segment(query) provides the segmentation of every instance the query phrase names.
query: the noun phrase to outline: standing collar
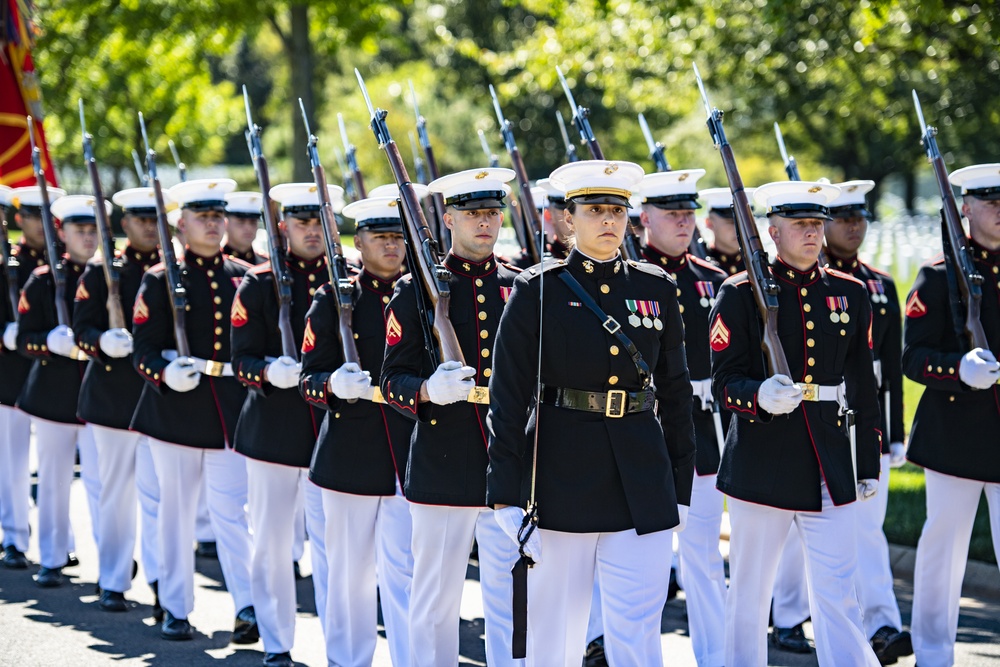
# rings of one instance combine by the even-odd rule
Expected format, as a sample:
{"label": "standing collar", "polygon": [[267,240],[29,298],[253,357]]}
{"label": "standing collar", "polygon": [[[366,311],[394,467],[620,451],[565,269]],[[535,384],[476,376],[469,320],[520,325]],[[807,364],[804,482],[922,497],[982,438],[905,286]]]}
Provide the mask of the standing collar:
{"label": "standing collar", "polygon": [[990,265],[1000,265],[1000,249],[996,250],[989,250],[970,237],[970,249],[975,259]]}
{"label": "standing collar", "polygon": [[786,282],[801,286],[809,285],[816,281],[820,275],[820,270],[817,263],[805,271],[799,270],[785,263],[779,256],[772,265],[772,269],[777,277]]}
{"label": "standing collar", "polygon": [[223,247],[222,252],[236,258],[254,265],[258,259],[252,247],[247,251],[239,251],[233,248],[228,243]]}
{"label": "standing collar", "polygon": [[600,261],[589,257],[577,249],[573,249],[567,259],[567,263],[572,267],[577,269],[589,277],[596,279],[610,278],[620,274],[624,268],[624,263],[620,254],[607,261]]}
{"label": "standing collar", "polygon": [[185,248],[185,263],[189,266],[196,266],[203,269],[218,267],[222,265],[223,261],[223,257],[221,249],[211,257],[202,257],[189,248]]}
{"label": "standing collar", "polygon": [[153,265],[160,261],[159,254],[159,250],[156,248],[149,252],[141,252],[129,244],[126,245],[121,254],[128,262],[143,265]]}
{"label": "standing collar", "polygon": [[643,251],[643,254],[649,262],[659,266],[671,273],[675,273],[680,270],[686,267],[688,263],[687,252],[683,253],[679,256],[672,256],[661,251],[649,243]]}
{"label": "standing collar", "polygon": [[316,273],[324,270],[327,264],[325,254],[320,254],[317,258],[310,260],[304,259],[290,252],[286,256],[286,265],[295,270],[307,273]]}
{"label": "standing collar", "polygon": [[857,254],[847,258],[841,258],[833,253],[827,246],[824,250],[829,260],[826,266],[845,272],[854,273],[862,266]]}
{"label": "standing collar", "polygon": [[461,276],[472,277],[486,276],[496,271],[497,266],[497,262],[493,254],[478,262],[466,259],[450,252],[445,259],[444,265],[453,273]]}
{"label": "standing collar", "polygon": [[402,273],[398,274],[390,280],[385,280],[374,275],[363,269],[358,279],[364,288],[372,290],[381,294],[391,294],[394,290],[396,282]]}

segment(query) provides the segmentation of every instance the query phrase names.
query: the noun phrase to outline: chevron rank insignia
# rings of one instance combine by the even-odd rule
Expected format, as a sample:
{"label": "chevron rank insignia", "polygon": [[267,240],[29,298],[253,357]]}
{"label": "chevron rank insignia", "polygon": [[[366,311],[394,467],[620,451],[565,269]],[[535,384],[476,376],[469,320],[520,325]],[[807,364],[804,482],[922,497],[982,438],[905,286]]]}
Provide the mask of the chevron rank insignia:
{"label": "chevron rank insignia", "polygon": [[909,318],[918,318],[927,314],[927,308],[920,299],[918,291],[914,291],[906,303],[905,315]]}
{"label": "chevron rank insignia", "polygon": [[78,286],[74,297],[75,301],[85,301],[89,299],[90,295],[84,283],[80,282]]}
{"label": "chevron rank insignia", "polygon": [[30,309],[30,305],[24,293],[22,291],[17,305],[18,313],[21,314],[27,313]]}
{"label": "chevron rank insignia", "polygon": [[388,346],[393,346],[399,343],[402,338],[402,330],[401,325],[392,310],[390,310],[386,325],[386,342]]}
{"label": "chevron rank insignia", "polygon": [[231,310],[231,320],[232,326],[239,328],[245,325],[248,321],[248,315],[247,310],[241,301],[239,293],[237,294],[233,302]]}
{"label": "chevron rank insignia", "polygon": [[710,345],[713,351],[718,352],[725,350],[729,346],[731,333],[725,324],[720,314],[717,315],[710,330]]}
{"label": "chevron rank insignia", "polygon": [[149,318],[149,310],[142,294],[137,297],[133,310],[133,324],[144,324]]}
{"label": "chevron rank insignia", "polygon": [[310,352],[315,348],[315,335],[311,327],[311,320],[307,319],[301,350],[302,354]]}

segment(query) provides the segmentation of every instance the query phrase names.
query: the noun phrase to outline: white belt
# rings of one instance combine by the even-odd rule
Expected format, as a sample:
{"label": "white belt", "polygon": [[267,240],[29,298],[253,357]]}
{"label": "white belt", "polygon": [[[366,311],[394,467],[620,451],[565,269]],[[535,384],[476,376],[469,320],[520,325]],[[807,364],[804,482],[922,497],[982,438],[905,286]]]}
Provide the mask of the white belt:
{"label": "white belt", "polygon": [[803,393],[803,401],[818,402],[836,402],[840,407],[840,412],[843,413],[848,409],[846,398],[846,384],[843,382],[838,385],[834,386],[821,385],[808,383],[796,383]]}
{"label": "white belt", "polygon": [[874,360],[873,365],[877,386],[881,389],[882,383],[882,364],[881,360]]}
{"label": "white belt", "polygon": [[690,382],[694,396],[701,400],[702,410],[711,411],[714,403],[714,398],[712,394],[712,380],[710,378],[701,380],[691,380]]}
{"label": "white belt", "polygon": [[[215,377],[231,377],[234,375],[231,363],[212,360],[207,360],[195,357],[188,357],[192,366],[197,372]],[[176,350],[162,350],[161,357],[168,361],[172,361],[178,358]]]}

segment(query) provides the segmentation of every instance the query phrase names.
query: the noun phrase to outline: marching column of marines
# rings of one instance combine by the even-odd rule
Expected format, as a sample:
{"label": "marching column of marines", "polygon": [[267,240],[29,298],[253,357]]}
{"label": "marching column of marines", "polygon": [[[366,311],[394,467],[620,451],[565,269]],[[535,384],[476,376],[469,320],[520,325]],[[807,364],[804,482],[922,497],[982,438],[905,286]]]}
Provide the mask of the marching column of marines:
{"label": "marching column of marines", "polygon": [[[950,174],[962,194],[972,259],[983,278],[980,318],[989,349],[963,341],[944,258],[922,268],[901,312],[891,277],[857,258],[871,218],[865,199],[874,182],[780,182],[749,189],[778,252],[767,268],[777,287],[776,333],[788,361],[788,374],[771,370],[761,350],[763,331],[729,188],[697,189],[701,168],[646,174],[636,163],[601,159],[565,164],[537,184],[542,262],[507,264],[495,251],[515,172],[490,166],[445,175],[426,186],[390,183],[345,206],[343,189],[329,185],[326,198],[353,227],[359,259],[347,283],[331,284],[323,242],[322,198],[313,183],[278,184],[267,193],[278,205],[286,271],[279,272],[253,247],[264,199],[226,179],[186,180],[163,193],[182,248],[177,267],[186,296],[182,345],[157,235],[155,190],[140,187],[115,193],[127,242],[114,257],[95,257],[98,200],[48,187],[49,211],[38,187],[0,188],[0,200],[23,233],[0,280],[4,346],[0,350],[0,515],[4,568],[27,569],[30,427],[38,449],[38,586],[59,587],[76,559],[68,495],[78,455],[99,557],[99,607],[111,613],[132,610],[126,596],[140,564],[157,600],[152,612],[164,640],[192,639],[196,523],[201,484],[234,618],[232,643],[263,645],[265,666],[293,666],[297,565],[303,533],[312,547],[313,584],[329,665],[371,665],[381,616],[394,666],[458,664],[461,601],[471,549],[477,549],[488,665],[661,665],[660,617],[670,589],[674,534],[694,656],[701,666],[764,666],[780,544],[802,560],[788,567],[807,574],[785,607],[775,598],[773,643],[812,651],[797,624],[810,615],[819,665],[888,665],[914,652],[922,667],[953,664],[962,577],[978,498],[986,493],[996,551],[1000,548],[1000,454],[983,441],[952,445],[948,428],[959,420],[981,433],[1000,428],[999,364],[993,352],[1000,339],[1000,164],[974,165]],[[926,470],[928,515],[917,550],[912,635],[902,627],[883,530],[890,471],[908,459]],[[440,248],[459,360],[438,358],[424,285],[412,274],[419,250],[406,230],[402,201],[439,194],[451,247]],[[282,345],[277,281],[288,272],[295,355]],[[907,449],[903,418],[903,375],[925,386]],[[117,269],[126,322],[113,328],[108,311],[107,263]],[[701,202],[712,239],[704,261],[690,252]],[[718,541],[725,502],[731,519],[728,587]],[[644,238],[641,258],[629,257],[621,246],[629,224]],[[45,217],[53,218],[59,244],[46,243]],[[357,347],[357,362],[344,355],[344,335]]]}

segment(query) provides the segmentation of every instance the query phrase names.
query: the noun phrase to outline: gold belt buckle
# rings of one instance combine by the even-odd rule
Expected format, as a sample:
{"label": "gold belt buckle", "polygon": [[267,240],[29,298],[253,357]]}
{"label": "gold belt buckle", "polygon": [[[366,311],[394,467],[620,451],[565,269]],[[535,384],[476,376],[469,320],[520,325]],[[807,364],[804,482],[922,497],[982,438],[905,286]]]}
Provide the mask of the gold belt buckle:
{"label": "gold belt buckle", "polygon": [[607,393],[607,397],[605,411],[605,416],[612,418],[620,418],[625,415],[627,407],[627,391],[620,390],[612,390]]}
{"label": "gold belt buckle", "polygon": [[70,355],[71,359],[79,361],[86,361],[90,359],[89,355],[77,346],[74,345]]}
{"label": "gold belt buckle", "polygon": [[213,360],[206,360],[205,374],[215,377],[222,377],[225,369],[225,363]]}
{"label": "gold belt buckle", "polygon": [[490,401],[489,394],[489,387],[475,386],[470,391],[467,401],[475,404],[488,405]]}
{"label": "gold belt buckle", "polygon": [[386,401],[379,387],[374,387],[373,394],[371,400],[374,403],[381,403],[385,405]]}
{"label": "gold belt buckle", "polygon": [[815,402],[819,401],[819,385],[812,383],[799,383],[798,387],[802,390],[803,396],[802,400],[806,401]]}

